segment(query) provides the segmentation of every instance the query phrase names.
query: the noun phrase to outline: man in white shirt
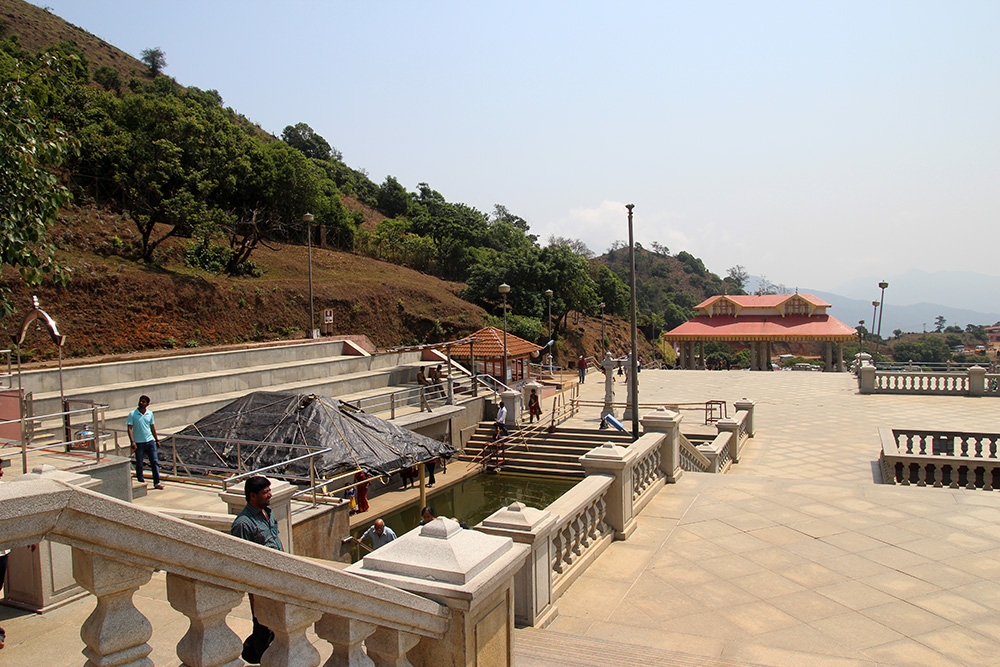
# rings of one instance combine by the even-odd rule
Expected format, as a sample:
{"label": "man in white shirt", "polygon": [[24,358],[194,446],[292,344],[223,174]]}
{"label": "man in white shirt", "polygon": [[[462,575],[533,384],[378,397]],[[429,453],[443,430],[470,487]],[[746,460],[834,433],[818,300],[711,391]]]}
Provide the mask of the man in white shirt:
{"label": "man in white shirt", "polygon": [[509,432],[506,426],[507,410],[503,403],[501,401],[496,416],[496,423],[502,431],[505,436],[509,436]]}

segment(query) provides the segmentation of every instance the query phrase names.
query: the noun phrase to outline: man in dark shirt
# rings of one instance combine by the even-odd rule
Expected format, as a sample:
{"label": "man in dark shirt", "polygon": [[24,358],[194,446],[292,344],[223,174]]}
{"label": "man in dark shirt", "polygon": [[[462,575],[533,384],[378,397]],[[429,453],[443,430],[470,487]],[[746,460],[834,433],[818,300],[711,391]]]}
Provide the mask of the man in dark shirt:
{"label": "man in dark shirt", "polygon": [[[283,550],[279,534],[278,525],[270,508],[271,492],[270,481],[261,476],[253,476],[246,481],[244,488],[247,505],[237,516],[231,525],[231,534],[236,537],[281,551]],[[274,634],[265,626],[257,621],[254,611],[254,597],[251,593],[250,601],[253,618],[253,634],[244,642],[243,659],[252,664],[258,664],[261,656],[273,640]]]}
{"label": "man in dark shirt", "polygon": [[278,526],[270,506],[270,502],[272,494],[269,480],[261,476],[254,476],[247,480],[244,491],[247,502],[246,507],[238,514],[231,527],[231,534],[236,537],[281,551],[283,550],[279,534]]}

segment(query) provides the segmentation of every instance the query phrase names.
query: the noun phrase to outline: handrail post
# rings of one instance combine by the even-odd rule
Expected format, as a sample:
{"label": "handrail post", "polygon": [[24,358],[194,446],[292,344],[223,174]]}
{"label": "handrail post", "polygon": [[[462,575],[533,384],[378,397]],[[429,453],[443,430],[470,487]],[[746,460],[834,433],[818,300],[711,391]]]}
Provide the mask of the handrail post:
{"label": "handrail post", "polygon": [[25,418],[26,402],[24,398],[23,391],[21,391],[20,404],[21,402],[21,419],[20,423],[21,433],[21,442],[22,474],[27,474],[27,457],[28,437]]}
{"label": "handrail post", "polygon": [[94,437],[95,460],[99,462],[100,460],[100,438],[101,432],[99,427],[98,412],[98,406],[95,400],[93,403],[92,412],[93,425],[92,429]]}
{"label": "handrail post", "polygon": [[391,415],[391,419],[396,419],[396,391],[390,394]]}
{"label": "handrail post", "polygon": [[315,471],[315,457],[310,457],[309,461],[310,465],[310,485],[312,498],[312,502],[314,509],[317,505],[316,498]]}

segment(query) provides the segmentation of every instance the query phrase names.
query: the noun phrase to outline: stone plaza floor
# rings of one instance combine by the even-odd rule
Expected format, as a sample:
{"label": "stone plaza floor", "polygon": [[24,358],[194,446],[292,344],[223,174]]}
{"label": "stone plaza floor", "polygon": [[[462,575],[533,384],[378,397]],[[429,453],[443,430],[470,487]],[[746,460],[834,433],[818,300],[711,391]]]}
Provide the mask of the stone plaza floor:
{"label": "stone plaza floor", "polygon": [[[640,374],[640,403],[751,399],[756,401],[755,436],[748,444],[741,462],[725,475],[686,473],[677,484],[665,486],[638,517],[638,530],[626,541],[613,543],[558,601],[558,616],[545,631],[522,630],[517,648],[518,666],[594,664],[594,655],[626,657],[635,646],[634,665],[659,651],[677,658],[654,664],[879,665],[1000,665],[1000,494],[989,492],[881,485],[877,475],[878,427],[920,427],[967,431],[996,431],[1000,403],[988,398],[859,395],[853,375],[794,372],[651,371]],[[591,374],[580,397],[600,399],[604,386]],[[701,423],[704,413],[684,412],[684,421]],[[624,386],[616,384],[617,400],[623,400]]]}

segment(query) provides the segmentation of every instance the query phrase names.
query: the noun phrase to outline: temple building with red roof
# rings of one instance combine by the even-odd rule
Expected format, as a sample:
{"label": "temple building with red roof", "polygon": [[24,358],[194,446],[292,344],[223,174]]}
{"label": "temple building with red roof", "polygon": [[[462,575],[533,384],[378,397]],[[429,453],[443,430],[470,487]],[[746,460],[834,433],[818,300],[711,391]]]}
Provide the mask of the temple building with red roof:
{"label": "temple building with red roof", "polygon": [[[451,357],[463,361],[468,360],[469,368],[475,373],[484,373],[506,382],[503,371],[504,343],[504,332],[492,326],[488,326],[470,335],[472,339],[470,346],[458,345],[451,349]],[[507,355],[511,381],[515,382],[527,378],[531,356],[537,356],[542,347],[512,334],[508,331],[506,335]]]}
{"label": "temple building with red roof", "polygon": [[692,369],[704,366],[704,345],[705,341],[739,342],[748,344],[751,351],[751,370],[771,370],[771,346],[773,342],[812,342],[825,343],[826,371],[834,370],[833,355],[836,347],[836,371],[844,371],[843,343],[851,341],[857,334],[855,330],[825,312],[832,305],[813,295],[796,293],[789,295],[719,295],[711,297],[696,306],[697,316],[664,334],[663,339],[678,344],[678,367]]}

